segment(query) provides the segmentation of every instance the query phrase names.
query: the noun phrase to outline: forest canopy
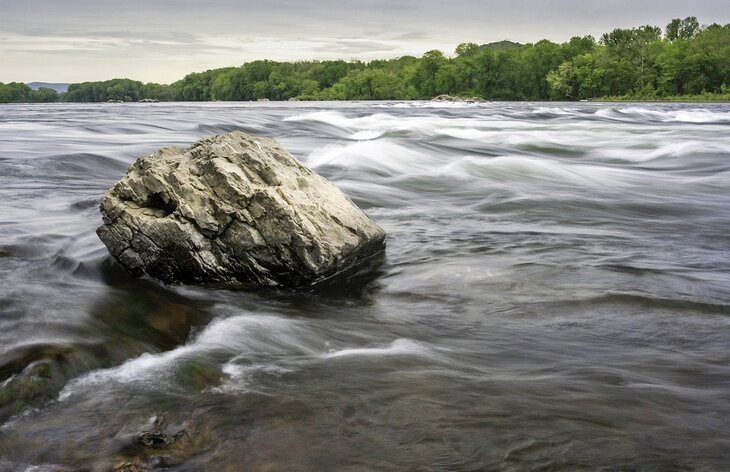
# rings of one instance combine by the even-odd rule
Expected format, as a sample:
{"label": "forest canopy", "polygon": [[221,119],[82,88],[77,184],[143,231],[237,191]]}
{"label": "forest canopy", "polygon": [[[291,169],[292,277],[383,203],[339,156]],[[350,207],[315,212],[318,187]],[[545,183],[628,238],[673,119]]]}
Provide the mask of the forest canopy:
{"label": "forest canopy", "polygon": [[405,56],[395,59],[365,62],[340,60],[284,62],[260,60],[241,65],[189,74],[177,82],[167,85],[123,79],[72,84],[66,93],[59,94],[49,89],[30,90],[26,85],[17,83],[0,84],[0,102],[87,102],[157,100],[163,101],[311,100],[391,100],[430,99],[441,94],[497,100],[574,100],[604,97],[628,97],[640,99],[657,99],[705,94],[726,98],[730,95],[730,24],[701,26],[695,16],[682,19],[673,19],[664,29],[649,25],[626,29],[617,28],[597,39],[591,36],[574,37],[561,45],[547,40],[523,45],[506,41],[484,45],[461,43],[451,56],[437,50],[428,51],[421,57]]}

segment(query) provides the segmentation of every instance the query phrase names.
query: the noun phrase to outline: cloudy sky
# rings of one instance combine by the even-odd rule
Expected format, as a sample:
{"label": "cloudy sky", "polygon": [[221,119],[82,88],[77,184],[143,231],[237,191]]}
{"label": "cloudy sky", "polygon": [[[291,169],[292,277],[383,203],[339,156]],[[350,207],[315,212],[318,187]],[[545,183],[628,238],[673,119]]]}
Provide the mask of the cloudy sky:
{"label": "cloudy sky", "polygon": [[696,16],[701,23],[730,23],[730,12],[726,0],[522,0],[267,0],[2,0],[0,7],[0,82],[23,81],[74,82],[122,77],[166,83],[179,79],[189,72],[234,65],[257,59],[369,59],[395,57],[407,54],[420,55],[429,49],[440,49],[450,54],[459,42],[485,43],[505,39],[525,43],[546,38],[560,43],[576,35],[592,34],[597,37],[615,27],[627,27],[649,24],[663,27],[671,18]]}

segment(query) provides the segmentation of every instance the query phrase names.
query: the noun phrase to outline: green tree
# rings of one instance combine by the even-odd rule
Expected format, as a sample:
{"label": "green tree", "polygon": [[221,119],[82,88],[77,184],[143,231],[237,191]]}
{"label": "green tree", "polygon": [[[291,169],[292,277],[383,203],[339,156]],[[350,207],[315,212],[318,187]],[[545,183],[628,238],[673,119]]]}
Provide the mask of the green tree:
{"label": "green tree", "polygon": [[555,70],[563,61],[563,52],[561,47],[557,44],[546,40],[542,40],[534,45],[528,45],[523,48],[520,55],[521,68],[524,72],[524,88],[521,92],[526,98],[535,99],[547,98],[549,95],[549,87],[546,79],[551,70]]}
{"label": "green tree", "polygon": [[11,103],[28,102],[32,101],[31,98],[32,89],[24,83],[12,82],[5,84],[0,84],[0,103]]}
{"label": "green tree", "polygon": [[684,40],[689,40],[696,36],[701,30],[699,23],[696,17],[688,17],[682,20],[678,19],[674,19],[665,27],[665,36],[668,41]]}
{"label": "green tree", "polygon": [[142,97],[146,99],[150,99],[162,101],[174,101],[178,93],[175,86],[171,85],[152,83],[146,83],[142,89]]}
{"label": "green tree", "polygon": [[447,61],[442,52],[437,50],[432,50],[425,53],[417,65],[411,78],[411,82],[418,94],[419,98],[431,98],[439,93],[437,81],[437,75],[439,70]]}
{"label": "green tree", "polygon": [[478,53],[480,48],[478,44],[474,43],[460,43],[455,50],[455,54],[459,57],[472,56]]}
{"label": "green tree", "polygon": [[210,90],[211,98],[214,100],[228,101],[229,100],[236,100],[233,82],[236,75],[236,70],[228,70],[217,75],[212,81]]}
{"label": "green tree", "polygon": [[30,101],[37,103],[45,103],[54,102],[58,101],[59,97],[58,93],[54,90],[49,88],[44,88],[42,87],[35,91],[31,91],[29,94]]}

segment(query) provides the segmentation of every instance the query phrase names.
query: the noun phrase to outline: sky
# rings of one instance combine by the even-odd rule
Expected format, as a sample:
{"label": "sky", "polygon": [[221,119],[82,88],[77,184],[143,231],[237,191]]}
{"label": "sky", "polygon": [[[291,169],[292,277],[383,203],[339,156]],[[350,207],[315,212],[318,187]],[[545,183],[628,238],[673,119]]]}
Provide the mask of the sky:
{"label": "sky", "polygon": [[289,60],[355,59],[366,60],[397,57],[408,54],[419,56],[430,49],[439,49],[450,55],[460,42],[488,43],[505,39],[525,43],[546,39],[561,42],[590,33],[596,37],[617,27],[630,27],[648,24],[664,27],[672,18],[697,17],[701,24],[730,23],[730,12],[726,0],[600,0],[354,0],[145,0],[0,0],[0,82],[80,82],[125,77],[148,82],[171,83],[191,72],[240,64],[258,59]]}

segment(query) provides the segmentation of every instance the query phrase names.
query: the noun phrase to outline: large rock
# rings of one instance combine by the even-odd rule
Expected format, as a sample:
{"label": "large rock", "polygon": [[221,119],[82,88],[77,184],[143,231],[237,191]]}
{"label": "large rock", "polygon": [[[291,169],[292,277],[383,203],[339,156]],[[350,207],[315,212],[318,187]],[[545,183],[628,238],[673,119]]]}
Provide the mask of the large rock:
{"label": "large rock", "polygon": [[356,265],[360,260],[380,252],[384,247],[385,232],[335,186],[303,165],[271,139],[252,136],[237,131],[197,141],[189,149],[165,148],[137,160],[122,179],[108,191],[100,206],[104,224],[96,231],[115,259],[134,276],[146,274],[168,283],[219,283],[239,285],[294,286],[310,284]]}
{"label": "large rock", "polygon": [[452,96],[447,94],[443,94],[437,96],[432,99],[432,101],[439,102],[448,102],[471,103],[483,103],[487,101],[482,98],[476,96],[470,97]]}

